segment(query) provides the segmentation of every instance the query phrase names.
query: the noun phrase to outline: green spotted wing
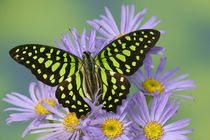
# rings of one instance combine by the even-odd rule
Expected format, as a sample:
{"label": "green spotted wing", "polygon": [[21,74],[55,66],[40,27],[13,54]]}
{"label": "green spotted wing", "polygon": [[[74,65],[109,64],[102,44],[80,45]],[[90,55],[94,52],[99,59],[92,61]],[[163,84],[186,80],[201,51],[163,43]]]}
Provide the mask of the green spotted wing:
{"label": "green spotted wing", "polygon": [[55,86],[62,82],[73,74],[78,71],[78,70],[81,66],[81,60],[77,57],[63,50],[56,48],[44,45],[34,44],[28,44],[24,45],[18,46],[10,50],[10,52],[9,52],[11,56],[14,60],[30,69],[37,79],[48,85],[53,86]]}
{"label": "green spotted wing", "polygon": [[128,92],[129,94],[130,85],[129,81],[122,75],[118,73],[104,69],[105,68],[99,68],[98,70],[98,74],[99,73],[102,85],[101,90],[102,88],[102,93],[101,97],[99,101],[99,104],[103,104],[103,109],[105,109],[107,111],[111,111],[116,113],[117,106],[122,104],[122,100],[125,99],[126,99]]}
{"label": "green spotted wing", "polygon": [[89,111],[90,113],[91,109],[87,103],[82,99],[85,97],[86,97],[82,86],[83,77],[83,73],[80,71],[77,72],[65,80],[65,81],[58,85],[58,87],[56,91],[56,98],[58,99],[59,103],[63,105],[64,107],[68,107],[69,111],[71,112],[75,112],[78,118],[79,118],[84,115],[85,116]]}
{"label": "green spotted wing", "polygon": [[151,48],[154,47],[155,43],[159,40],[160,32],[156,30],[150,29],[143,29],[145,30],[140,30],[129,33],[115,40],[102,49],[99,53],[94,59],[95,59],[97,65],[106,69],[112,71],[119,73],[119,74],[128,75],[128,76],[134,74],[139,68],[142,65],[146,55]]}

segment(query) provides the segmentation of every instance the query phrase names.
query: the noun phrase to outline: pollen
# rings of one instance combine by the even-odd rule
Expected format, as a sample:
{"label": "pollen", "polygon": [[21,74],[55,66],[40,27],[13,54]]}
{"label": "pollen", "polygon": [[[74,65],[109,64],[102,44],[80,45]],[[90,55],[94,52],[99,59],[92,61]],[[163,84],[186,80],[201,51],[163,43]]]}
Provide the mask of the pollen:
{"label": "pollen", "polygon": [[44,99],[44,101],[40,99],[34,107],[37,114],[41,115],[45,115],[50,113],[50,111],[43,107],[41,104],[42,101],[45,103],[50,105],[54,107],[55,105],[56,107],[56,104],[54,100],[50,98],[51,99]]}
{"label": "pollen", "polygon": [[149,123],[148,123],[144,129],[145,136],[150,140],[159,140],[164,133],[163,134],[163,130],[162,125],[157,122],[153,122],[153,121]]}
{"label": "pollen", "polygon": [[150,93],[155,93],[156,90],[158,90],[158,94],[161,94],[162,93],[165,86],[163,86],[163,83],[160,83],[156,80],[152,79],[148,78],[150,79],[145,79],[147,80],[143,81],[143,86],[146,91]]}
{"label": "pollen", "polygon": [[76,129],[75,125],[81,125],[81,124],[75,113],[71,113],[69,112],[66,116],[65,114],[64,122],[63,123],[67,130],[70,131],[77,131],[80,129]]}
{"label": "pollen", "polygon": [[109,138],[114,138],[119,137],[122,133],[124,128],[123,128],[122,124],[119,119],[111,118],[106,119],[103,123],[103,125],[101,125],[101,129],[103,130],[104,135],[108,137]]}
{"label": "pollen", "polygon": [[120,33],[117,35],[117,39],[125,35],[127,33],[122,33],[121,35]]}

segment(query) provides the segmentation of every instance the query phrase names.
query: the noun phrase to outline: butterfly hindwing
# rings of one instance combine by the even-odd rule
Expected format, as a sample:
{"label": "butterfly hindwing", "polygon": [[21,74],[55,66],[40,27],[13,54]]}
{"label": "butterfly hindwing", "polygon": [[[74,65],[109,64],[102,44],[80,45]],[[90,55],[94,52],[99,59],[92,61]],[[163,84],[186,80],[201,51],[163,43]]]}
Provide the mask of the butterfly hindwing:
{"label": "butterfly hindwing", "polygon": [[99,53],[95,58],[96,64],[108,70],[117,72],[118,73],[125,75],[131,75],[135,73],[143,63],[144,60],[146,55],[151,48],[154,47],[155,43],[159,40],[160,32],[156,30],[150,29],[143,29],[145,30],[140,30],[133,32],[127,34],[115,40],[106,46]]}
{"label": "butterfly hindwing", "polygon": [[53,86],[55,86],[62,82],[67,78],[73,74],[78,71],[79,67],[81,66],[80,62],[81,60],[77,57],[63,50],[56,48],[44,45],[32,44],[28,44],[24,45],[18,46],[10,50],[10,52],[9,52],[11,56],[14,60],[30,69],[37,79],[48,85]]}
{"label": "butterfly hindwing", "polygon": [[84,115],[85,116],[89,111],[90,113],[91,109],[89,106],[83,99],[85,97],[83,88],[82,87],[83,75],[81,71],[79,71],[77,72],[65,80],[65,81],[58,85],[58,87],[56,91],[56,98],[57,98],[59,103],[63,105],[64,107],[68,107],[69,111],[71,112],[75,112],[78,118],[79,118]]}
{"label": "butterfly hindwing", "polygon": [[128,82],[127,78],[122,75],[112,71],[106,70],[103,68],[99,68],[98,72],[100,76],[102,84],[102,88],[101,86],[102,92],[101,99],[99,100],[99,104],[103,104],[103,109],[105,109],[107,111],[111,111],[116,113],[117,106],[122,104],[122,100],[125,99],[126,99],[128,92],[129,94],[130,85],[129,80]]}

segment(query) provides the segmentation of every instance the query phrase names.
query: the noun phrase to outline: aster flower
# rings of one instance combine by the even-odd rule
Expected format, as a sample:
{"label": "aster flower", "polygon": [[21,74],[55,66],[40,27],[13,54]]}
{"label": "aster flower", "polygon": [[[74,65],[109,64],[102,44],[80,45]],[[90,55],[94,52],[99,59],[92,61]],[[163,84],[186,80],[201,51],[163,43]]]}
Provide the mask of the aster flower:
{"label": "aster flower", "polygon": [[92,110],[92,111],[89,117],[81,119],[78,119],[75,113],[72,113],[67,110],[69,109],[64,108],[60,108],[60,110],[45,103],[42,103],[43,106],[56,115],[58,119],[48,116],[50,117],[45,118],[50,121],[54,121],[54,123],[45,123],[33,128],[32,132],[31,133],[33,134],[47,132],[51,132],[51,133],[41,137],[38,140],[60,139],[69,140],[79,140],[81,136],[81,133],[85,135],[83,138],[87,139],[89,138],[87,126],[89,125],[95,113],[102,109],[102,105],[97,107],[87,99],[85,98],[84,100],[89,104]]}
{"label": "aster flower", "polygon": [[182,134],[187,134],[192,132],[194,130],[192,129],[182,129],[188,126],[191,119],[185,119],[174,122],[167,124],[168,120],[176,114],[180,105],[180,101],[177,105],[175,100],[170,103],[169,100],[170,94],[163,95],[159,97],[160,96],[155,96],[153,100],[150,109],[147,105],[147,103],[145,97],[143,93],[140,92],[135,94],[131,100],[128,111],[131,118],[138,126],[139,127],[133,127],[133,131],[138,135],[136,139],[147,140],[178,140],[176,139],[185,140],[189,140],[190,138]]}
{"label": "aster flower", "polygon": [[189,74],[184,74],[179,76],[172,79],[172,78],[179,70],[179,68],[177,68],[171,71],[166,71],[164,74],[163,71],[164,67],[166,63],[167,58],[165,57],[166,58],[161,58],[160,63],[154,75],[153,74],[152,69],[153,71],[152,63],[152,59],[148,59],[147,63],[144,64],[144,72],[145,74],[140,70],[137,71],[134,75],[130,77],[131,80],[136,86],[138,88],[142,91],[147,95],[156,95],[153,93],[157,92],[156,93],[160,94],[164,92],[167,93],[172,93],[171,95],[171,97],[176,99],[178,98],[181,100],[186,101],[183,99],[189,99],[193,100],[195,99],[189,96],[178,94],[173,93],[174,92],[192,89],[196,88],[196,86],[194,84],[194,80],[183,80],[189,76]]}
{"label": "aster flower", "polygon": [[45,102],[45,103],[55,107],[58,108],[59,106],[55,97],[55,92],[56,88],[50,87],[40,82],[37,83],[39,83],[38,85],[34,82],[32,82],[29,87],[29,90],[30,98],[27,97],[21,94],[14,92],[13,92],[10,94],[6,94],[7,97],[2,100],[13,105],[17,107],[10,107],[5,109],[5,111],[15,111],[18,113],[14,113],[10,114],[10,117],[6,120],[7,122],[7,124],[9,124],[13,122],[18,122],[22,121],[24,122],[32,120],[32,121],[25,130],[22,135],[23,138],[33,126],[37,126],[38,125],[43,121],[45,121],[47,116],[55,117],[52,113],[41,105],[41,102]]}
{"label": "aster flower", "polygon": [[[146,13],[146,9],[144,9],[140,12],[135,15],[134,16],[135,7],[134,5],[128,6],[124,6],[123,4],[121,12],[121,22],[120,31],[111,13],[107,7],[105,7],[105,9],[106,15],[102,15],[100,16],[101,18],[100,20],[96,19],[95,19],[92,21],[87,21],[87,23],[97,30],[104,37],[97,37],[97,39],[96,46],[104,46],[113,40],[120,37],[121,36],[136,30],[141,29],[151,29],[158,25],[161,21],[162,20],[156,21],[155,21],[157,17],[155,16],[154,16],[151,18],[143,25],[139,28],[140,25]],[[162,54],[161,51],[165,51],[165,48],[159,47],[153,47],[150,52],[152,54]],[[161,33],[165,33],[164,31],[160,31]],[[100,48],[102,49],[104,47]]]}
{"label": "aster flower", "polygon": [[96,53],[94,52],[98,52],[96,48],[95,49],[95,44],[96,32],[94,30],[90,30],[90,31],[89,35],[86,34],[86,30],[84,28],[82,34],[79,36],[75,28],[73,28],[71,32],[72,37],[72,41],[68,33],[65,34],[67,35],[62,34],[62,38],[63,37],[61,40],[63,44],[63,46],[60,42],[56,41],[55,41],[57,45],[59,48],[71,53],[75,55],[81,59],[84,51],[89,51],[93,55]]}
{"label": "aster flower", "polygon": [[97,115],[95,120],[93,120],[88,128],[89,133],[90,135],[90,139],[93,140],[99,140],[97,139],[104,140],[115,140],[126,139],[130,139],[134,138],[132,131],[131,132],[132,121],[127,120],[126,117],[127,113],[126,110],[125,110],[128,103],[129,98],[127,98],[123,103],[123,105],[119,107],[116,114],[111,112],[107,112],[105,111],[101,114],[99,114]]}

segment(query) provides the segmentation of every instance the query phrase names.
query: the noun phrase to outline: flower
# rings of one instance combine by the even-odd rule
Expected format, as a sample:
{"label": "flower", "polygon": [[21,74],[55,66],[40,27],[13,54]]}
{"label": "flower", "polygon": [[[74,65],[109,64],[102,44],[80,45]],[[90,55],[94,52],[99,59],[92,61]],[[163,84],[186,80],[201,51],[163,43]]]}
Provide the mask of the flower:
{"label": "flower", "polygon": [[[139,28],[140,25],[142,20],[143,20],[144,16],[146,13],[146,9],[143,9],[141,12],[137,13],[134,17],[134,14],[135,6],[133,5],[130,6],[130,9],[128,5],[126,6],[123,5],[122,7],[121,16],[121,23],[120,30],[119,30],[113,17],[111,13],[107,7],[105,7],[106,17],[105,15],[101,15],[101,20],[95,19],[92,21],[87,21],[87,23],[97,30],[104,37],[97,37],[96,44],[96,46],[100,46],[98,49],[97,53],[105,46],[112,41],[117,38],[121,36],[136,30],[141,29],[151,29],[156,26],[161,22],[161,20],[157,21],[155,21],[157,17],[155,16],[154,16],[151,18],[143,25]],[[164,54],[160,51],[165,51],[165,48],[157,46],[155,46],[147,53],[150,54],[155,54],[162,55]],[[145,59],[145,63],[147,62],[147,58],[150,56],[148,54],[147,57]],[[164,31],[160,31],[161,33],[165,33]]]}
{"label": "flower", "polygon": [[190,75],[188,74],[184,74],[180,76],[176,77],[172,79],[172,78],[179,70],[179,68],[177,68],[171,71],[166,71],[164,74],[163,71],[164,67],[166,63],[167,58],[166,57],[160,59],[160,63],[153,77],[152,69],[153,70],[152,64],[152,60],[150,59],[148,59],[147,63],[144,63],[144,73],[146,74],[143,74],[142,70],[138,70],[134,75],[130,77],[130,79],[132,82],[132,83],[136,85],[136,87],[140,89],[144,94],[149,95],[156,95],[153,93],[157,92],[159,94],[164,93],[162,92],[168,93],[172,93],[171,95],[171,97],[176,99],[178,98],[181,100],[186,101],[180,98],[182,98],[194,100],[195,99],[189,96],[176,94],[175,94],[171,92],[174,92],[192,89],[196,88],[196,87],[193,80],[182,80]]}
{"label": "flower", "polygon": [[127,112],[126,109],[127,103],[128,105],[129,98],[127,98],[123,103],[123,105],[119,107],[116,114],[115,113],[103,111],[103,113],[102,114],[98,114],[96,115],[96,119],[92,121],[87,129],[88,129],[90,137],[91,140],[98,140],[96,139],[105,140],[109,140],[130,139],[134,138],[131,131],[131,126],[133,125],[131,120],[126,119]]}
{"label": "flower", "polygon": [[137,134],[136,140],[138,139],[145,140],[175,140],[180,139],[185,140],[189,140],[190,138],[182,134],[192,133],[193,129],[182,129],[188,126],[191,119],[185,119],[174,122],[167,124],[168,120],[176,114],[178,109],[180,105],[180,101],[177,105],[175,100],[170,103],[169,100],[170,94],[163,95],[159,96],[155,96],[152,102],[151,107],[148,107],[144,94],[141,92],[137,92],[133,97],[129,105],[129,109],[128,111],[131,118],[138,126],[139,127],[133,127],[133,131]]}
{"label": "flower", "polygon": [[49,116],[53,117],[54,115],[48,110],[41,105],[41,102],[45,102],[45,103],[55,107],[58,108],[59,106],[55,97],[55,92],[56,88],[50,87],[40,82],[37,83],[39,83],[38,85],[34,82],[32,82],[29,87],[29,91],[31,99],[21,94],[15,92],[11,92],[13,93],[5,95],[8,97],[2,99],[4,101],[16,106],[17,107],[10,107],[5,109],[4,111],[16,111],[19,113],[14,113],[10,114],[10,117],[6,120],[7,122],[7,124],[9,124],[13,122],[24,121],[24,122],[27,121],[33,120],[32,121],[25,130],[22,135],[23,138],[33,126],[35,126],[39,125],[42,121],[46,120],[46,117]]}
{"label": "flower", "polygon": [[87,128],[90,123],[92,119],[96,113],[97,112],[102,109],[102,106],[97,106],[99,107],[94,106],[93,108],[93,103],[87,100],[89,99],[84,98],[85,102],[86,100],[88,104],[91,103],[91,109],[93,109],[90,114],[89,117],[81,119],[78,119],[75,113],[72,113],[67,110],[69,109],[64,108],[60,108],[60,111],[59,109],[49,105],[50,104],[42,103],[43,106],[56,115],[58,119],[51,117],[47,117],[46,119],[51,122],[54,122],[52,123],[48,123],[40,124],[39,126],[33,127],[32,134],[39,133],[47,132],[51,132],[51,133],[46,135],[39,138],[39,140],[58,139],[79,140],[81,136],[81,133],[85,135],[86,139],[89,138],[88,130]]}
{"label": "flower", "polygon": [[68,33],[65,34],[67,35],[62,34],[62,38],[63,37],[61,40],[63,44],[63,46],[60,42],[56,41],[55,41],[57,45],[59,48],[71,53],[75,55],[81,59],[84,51],[90,51],[93,56],[95,52],[98,52],[96,48],[95,49],[95,44],[96,32],[94,30],[90,30],[90,31],[89,35],[86,34],[86,30],[84,29],[83,28],[83,32],[80,37],[79,35],[78,35],[76,30],[74,27],[71,32],[72,37],[72,41]]}

